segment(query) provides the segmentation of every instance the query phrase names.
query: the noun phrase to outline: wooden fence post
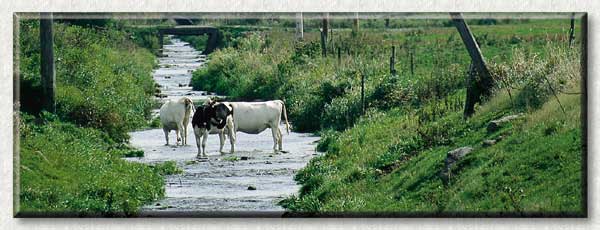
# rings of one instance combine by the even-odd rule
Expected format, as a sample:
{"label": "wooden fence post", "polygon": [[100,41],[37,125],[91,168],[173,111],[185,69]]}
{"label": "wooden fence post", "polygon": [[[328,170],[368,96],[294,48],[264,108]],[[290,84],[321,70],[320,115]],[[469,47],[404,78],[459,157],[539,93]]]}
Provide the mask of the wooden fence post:
{"label": "wooden fence post", "polygon": [[358,35],[359,31],[359,16],[358,12],[356,12],[354,17],[353,19],[352,36],[355,37]]}
{"label": "wooden fence post", "polygon": [[396,75],[395,62],[395,46],[392,46],[392,50],[390,60],[390,74],[392,75]]}
{"label": "wooden fence post", "polygon": [[338,46],[337,52],[338,66],[341,65],[341,47]]}
{"label": "wooden fence post", "polygon": [[55,97],[55,91],[56,87],[55,78],[55,68],[53,48],[53,20],[52,13],[40,13],[40,35],[41,57],[41,61],[40,65],[42,89],[43,96],[42,100],[44,109],[49,112],[54,113],[56,112]]}
{"label": "wooden fence post", "polygon": [[303,16],[302,12],[298,12],[300,13],[296,13],[296,39],[302,41],[304,37],[303,36]]}
{"label": "wooden fence post", "polygon": [[[481,96],[488,95],[493,83],[493,80],[490,73],[487,68],[486,64],[478,45],[468,26],[460,13],[452,12],[450,15],[471,58],[473,64],[477,73],[481,77],[480,82],[473,82],[473,87],[467,87],[467,98],[465,104],[464,117],[470,117],[474,112],[474,104],[481,101]],[[471,89],[472,93],[468,93]],[[468,98],[470,96],[473,98]]]}
{"label": "wooden fence post", "polygon": [[572,46],[573,43],[575,38],[574,36],[574,32],[575,28],[574,27],[575,17],[575,13],[572,13],[571,15],[570,22],[569,39],[569,46]]}
{"label": "wooden fence post", "polygon": [[322,52],[322,56],[325,57],[327,56],[327,37],[329,28],[328,27],[328,19],[329,15],[328,13],[324,13],[322,21],[321,38],[321,44]]}

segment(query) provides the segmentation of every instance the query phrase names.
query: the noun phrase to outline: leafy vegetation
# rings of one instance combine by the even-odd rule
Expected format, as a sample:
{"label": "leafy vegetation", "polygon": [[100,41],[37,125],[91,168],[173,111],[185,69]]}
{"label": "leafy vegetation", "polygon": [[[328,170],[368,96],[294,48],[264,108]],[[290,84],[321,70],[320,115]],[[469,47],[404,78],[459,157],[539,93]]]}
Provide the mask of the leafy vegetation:
{"label": "leafy vegetation", "polygon": [[[296,131],[313,132],[323,129],[343,130],[353,125],[363,113],[361,98],[361,77],[365,77],[365,110],[386,110],[396,107],[408,107],[421,110],[430,101],[443,100],[446,107],[460,107],[465,95],[457,92],[465,87],[464,80],[470,61],[455,28],[433,27],[425,30],[419,28],[403,31],[368,29],[354,37],[350,31],[336,31],[331,37],[327,57],[322,57],[318,32],[305,32],[305,41],[295,42],[293,33],[287,30],[274,28],[270,31],[254,32],[236,39],[235,46],[223,48],[210,55],[210,61],[207,67],[198,69],[193,75],[192,84],[195,89],[212,91],[229,96],[234,100],[256,100],[281,99],[285,101]],[[489,63],[504,63],[512,59],[512,49],[520,49],[522,54],[535,53],[538,60],[546,57],[545,48],[548,42],[567,44],[563,27],[569,25],[560,21],[533,20],[526,22],[493,26],[471,26]],[[389,75],[389,60],[392,45],[397,48],[396,64],[397,76]],[[338,50],[341,55],[337,58]]]}
{"label": "leafy vegetation", "polygon": [[[317,157],[295,177],[302,186],[300,193],[280,203],[294,214],[326,215],[367,213],[373,215],[388,215],[392,213],[443,215],[478,213],[482,215],[500,215],[508,213],[519,215],[583,215],[581,164],[582,141],[579,86],[580,82],[579,50],[567,48],[567,20],[540,20],[506,21],[492,20],[468,21],[490,66],[496,85],[493,94],[478,108],[475,116],[465,121],[462,112],[466,86],[464,82],[471,61],[455,29],[445,20],[426,22],[420,21],[404,31],[383,30],[367,26],[358,35],[346,30],[334,31],[328,42],[327,56],[322,56],[318,32],[307,28],[304,41],[294,41],[293,32],[279,28],[250,34],[239,38],[235,47],[226,47],[211,54],[208,66],[193,73],[192,87],[231,96],[235,100],[253,100],[284,99],[295,131],[320,132],[322,137],[317,149],[327,151],[323,156]],[[475,150],[453,168],[451,179],[446,180],[440,175],[448,151],[469,145]],[[487,133],[487,124],[492,120],[515,113],[524,113],[525,117],[495,132]],[[390,46],[396,46],[396,76],[389,73]],[[361,93],[361,79],[365,79],[364,104]],[[490,146],[482,144],[486,139],[498,142]],[[306,25],[318,27],[318,23],[307,20]]]}
{"label": "leafy vegetation", "polygon": [[143,164],[124,161],[122,157],[141,157],[143,153],[124,144],[128,137],[127,132],[146,125],[153,102],[151,98],[155,87],[150,73],[155,66],[155,59],[151,51],[158,45],[150,36],[148,31],[142,33],[137,29],[124,33],[119,23],[111,20],[69,21],[54,24],[54,32],[57,90],[56,95],[57,111],[54,115],[41,110],[41,100],[39,28],[38,20],[20,20],[19,48],[20,92],[21,112],[20,117],[19,172],[19,215],[29,215],[126,216],[135,215],[141,205],[164,196],[163,175],[177,172],[177,168],[170,164],[151,167]]}
{"label": "leafy vegetation", "polygon": [[[505,80],[511,84],[498,86],[494,97],[480,107],[473,117],[465,121],[460,110],[444,109],[439,102],[430,103],[438,112],[423,114],[418,112],[396,108],[384,113],[368,113],[353,127],[338,134],[326,134],[318,147],[327,151],[324,156],[313,159],[308,166],[297,174],[296,179],[302,186],[300,193],[281,202],[284,207],[299,215],[357,214],[386,215],[390,214],[444,216],[467,215],[493,216],[512,215],[537,216],[582,216],[584,212],[583,196],[581,94],[557,93],[556,97],[548,96],[549,84],[558,91],[567,92],[579,91],[580,67],[578,50],[572,50],[560,45],[555,46],[549,45],[545,51],[552,54],[540,59],[530,57],[520,58],[521,50],[515,50],[513,61],[496,67],[505,70],[501,76],[520,79],[528,75],[527,81]],[[452,175],[448,181],[441,174],[448,151],[463,146],[473,147],[474,151],[452,168]],[[497,131],[490,132],[487,128],[489,122],[502,116],[525,111],[525,117]],[[494,140],[497,144],[490,146],[483,144],[487,140]],[[535,76],[543,76],[547,81],[535,81]],[[513,89],[514,96],[509,96],[508,89]]]}
{"label": "leafy vegetation", "polygon": [[21,114],[21,122],[19,126],[20,135],[19,198],[19,215],[50,215],[63,216],[67,215],[88,216],[125,216],[134,215],[142,204],[164,196],[162,170],[155,170],[145,165],[126,161],[120,158],[128,153],[118,147],[106,133],[90,128],[82,128],[72,124],[59,121],[57,117],[45,112],[41,119],[25,114]]}
{"label": "leafy vegetation", "polygon": [[[57,113],[62,120],[89,127],[97,128],[108,133],[115,141],[122,141],[128,138],[126,132],[145,124],[154,103],[149,96],[154,93],[154,83],[151,76],[152,69],[155,67],[154,56],[146,49],[139,47],[129,39],[127,34],[114,29],[98,29],[75,26],[68,26],[57,23],[54,27],[55,33],[55,47],[57,91],[56,95]],[[39,22],[34,20],[21,22],[20,45],[21,102],[23,111],[36,115],[41,109],[41,95],[34,94],[41,92],[41,78],[39,72],[40,59],[39,35]]]}
{"label": "leafy vegetation", "polygon": [[[548,215],[583,216],[585,211],[582,170],[581,70],[579,49],[566,47],[568,20],[506,20],[484,19],[468,21],[494,76],[495,88],[491,96],[478,106],[473,117],[464,120],[462,113],[466,85],[464,81],[470,62],[461,40],[449,20],[361,20],[361,33],[350,32],[351,20],[332,19],[326,55],[322,55],[318,26],[321,20],[308,18],[305,22],[304,41],[296,41],[292,29],[294,20],[244,20],[246,27],[235,27],[237,19],[224,22],[218,50],[211,54],[208,65],[195,71],[191,82],[194,89],[213,91],[236,100],[284,99],[295,131],[320,133],[321,139],[317,148],[326,153],[313,159],[295,178],[302,186],[299,194],[283,200],[280,204],[295,215],[328,215],[349,214],[388,215],[392,213],[410,215]],[[21,24],[20,46],[22,121],[20,125],[20,207],[25,213],[50,210],[50,213],[73,212],[79,215],[134,215],[139,206],[163,195],[162,176],[182,172],[175,162],[147,166],[125,161],[120,158],[138,156],[141,152],[123,146],[127,131],[147,125],[155,86],[150,76],[158,41],[152,34],[152,28],[125,28],[122,24],[106,21],[55,25],[58,88],[56,117],[41,111],[40,104],[38,25],[34,20]],[[473,151],[451,167],[447,177],[443,175],[448,151],[465,146],[473,147]],[[496,130],[488,131],[488,123],[503,116],[523,113],[522,117]],[[182,37],[197,48],[204,49],[206,37]],[[395,76],[389,73],[391,46],[396,48]],[[158,125],[158,119],[150,122],[151,127]],[[229,157],[222,160],[236,161],[238,157]]]}

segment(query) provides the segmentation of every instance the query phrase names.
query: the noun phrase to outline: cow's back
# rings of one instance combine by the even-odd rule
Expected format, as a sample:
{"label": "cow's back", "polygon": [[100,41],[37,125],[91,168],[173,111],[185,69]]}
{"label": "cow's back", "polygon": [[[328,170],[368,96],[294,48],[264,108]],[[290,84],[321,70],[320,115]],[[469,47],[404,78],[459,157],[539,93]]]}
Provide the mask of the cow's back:
{"label": "cow's back", "polygon": [[277,128],[280,121],[282,106],[282,102],[277,100],[276,101],[256,102],[231,102],[229,103],[233,109],[234,124],[235,130],[251,134],[256,134],[261,132],[268,128]]}

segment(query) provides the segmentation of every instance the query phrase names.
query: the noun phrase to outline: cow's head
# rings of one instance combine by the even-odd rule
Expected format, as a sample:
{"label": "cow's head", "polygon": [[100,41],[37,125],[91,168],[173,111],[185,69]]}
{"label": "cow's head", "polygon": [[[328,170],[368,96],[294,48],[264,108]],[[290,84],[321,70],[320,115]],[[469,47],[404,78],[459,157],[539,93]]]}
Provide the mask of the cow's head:
{"label": "cow's head", "polygon": [[233,109],[230,104],[226,103],[218,103],[214,105],[213,106],[214,115],[213,119],[217,121],[217,127],[220,129],[224,127],[228,116],[233,115]]}

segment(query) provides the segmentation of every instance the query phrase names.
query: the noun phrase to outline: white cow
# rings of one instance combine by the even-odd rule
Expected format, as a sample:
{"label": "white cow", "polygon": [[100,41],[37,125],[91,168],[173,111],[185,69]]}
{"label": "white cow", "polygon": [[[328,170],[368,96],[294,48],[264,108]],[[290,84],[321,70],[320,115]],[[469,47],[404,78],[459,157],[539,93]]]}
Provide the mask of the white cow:
{"label": "white cow", "polygon": [[215,116],[214,104],[209,98],[202,106],[198,107],[195,112],[192,119],[192,125],[196,139],[196,143],[198,148],[198,152],[197,157],[206,157],[205,149],[207,138],[209,134],[219,134],[220,140],[220,153],[223,153],[223,149],[225,138],[225,132],[229,135],[232,148],[231,152],[233,152],[234,141],[235,141],[234,136],[232,136],[230,130],[234,129],[233,128],[233,118],[231,113],[227,115],[225,120],[217,119]]}
{"label": "white cow", "polygon": [[166,143],[165,146],[169,144],[168,134],[171,130],[175,130],[177,138],[176,146],[181,140],[183,145],[187,145],[187,127],[189,123],[190,114],[194,108],[194,105],[192,100],[186,97],[184,97],[176,101],[169,100],[162,105],[160,109],[160,118],[165,136]]}
{"label": "white cow", "polygon": [[215,117],[219,120],[224,120],[230,113],[233,117],[233,129],[229,133],[232,145],[231,148],[231,152],[234,153],[234,146],[236,138],[236,133],[238,131],[250,134],[258,134],[268,128],[270,128],[272,132],[274,144],[273,149],[276,154],[278,150],[282,152],[282,135],[279,126],[280,125],[282,112],[284,116],[287,132],[289,135],[289,124],[287,119],[287,115],[284,102],[280,100],[273,100],[275,101],[257,102],[226,102],[218,103],[213,106],[215,110]]}

